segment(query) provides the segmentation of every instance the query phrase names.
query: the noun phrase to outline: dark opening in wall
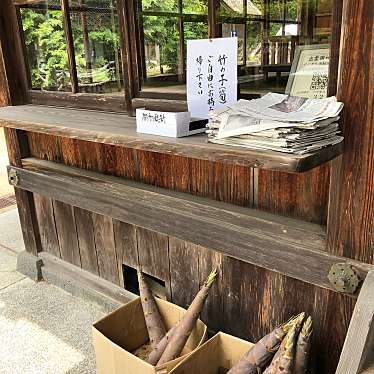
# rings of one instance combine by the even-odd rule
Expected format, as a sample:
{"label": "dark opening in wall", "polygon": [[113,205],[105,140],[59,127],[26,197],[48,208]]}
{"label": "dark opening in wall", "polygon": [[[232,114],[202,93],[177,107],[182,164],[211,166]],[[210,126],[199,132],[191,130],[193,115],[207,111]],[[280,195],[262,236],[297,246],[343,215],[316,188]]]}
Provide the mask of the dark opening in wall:
{"label": "dark opening in wall", "polygon": [[[123,264],[123,273],[124,277],[125,289],[135,294],[139,295],[139,286],[137,274],[137,269]],[[153,294],[157,297],[166,300],[166,292],[165,281],[144,273],[145,279]]]}

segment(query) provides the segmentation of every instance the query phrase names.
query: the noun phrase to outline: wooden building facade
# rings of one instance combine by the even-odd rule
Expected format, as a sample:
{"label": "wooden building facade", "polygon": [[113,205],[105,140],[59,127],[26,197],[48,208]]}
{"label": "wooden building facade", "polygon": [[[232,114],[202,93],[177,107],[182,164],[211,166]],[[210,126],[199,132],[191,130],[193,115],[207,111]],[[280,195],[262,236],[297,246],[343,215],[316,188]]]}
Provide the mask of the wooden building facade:
{"label": "wooden building facade", "polygon": [[[100,1],[50,0],[50,11],[61,13],[61,32],[65,39],[68,72],[58,71],[59,81],[43,89],[49,74],[35,80],[33,65],[47,69],[48,62],[31,55],[24,16],[25,10],[43,14],[46,2],[35,0],[2,0],[0,7],[0,104],[0,126],[4,127],[10,160],[9,181],[14,185],[27,253],[54,269],[61,269],[76,280],[91,282],[114,297],[122,297],[120,289],[134,290],[133,273],[139,266],[156,284],[161,295],[181,306],[186,306],[212,268],[220,269],[220,276],[201,317],[212,331],[220,330],[254,341],[291,315],[304,310],[314,318],[313,369],[316,373],[335,373],[360,288],[351,294],[338,289],[326,278],[333,264],[343,264],[356,273],[362,283],[374,268],[374,8],[369,0],[300,1],[293,20],[287,18],[288,1],[281,0],[282,20],[273,15],[271,0],[263,0],[259,16],[248,13],[258,2],[243,1],[243,14],[222,14],[220,9],[233,10],[233,3],[208,0],[200,14],[183,14],[183,1],[177,2],[176,10],[143,9],[144,1],[118,0],[100,7]],[[331,47],[329,93],[346,104],[342,120],[345,138],[344,147],[336,146],[308,156],[285,156],[272,152],[259,152],[209,144],[201,136],[173,140],[136,134],[133,110],[139,106],[177,110],[187,108],[183,84],[185,79],[184,38],[177,41],[178,59],[174,73],[149,77],[145,45],[148,17],[173,17],[180,37],[192,23],[206,24],[208,37],[221,37],[225,24],[244,24],[248,36],[253,22],[261,23],[261,49],[259,66],[248,65],[248,38],[244,42],[242,76],[252,77],[258,73],[281,89],[283,76],[289,70],[287,58],[277,58],[283,54],[292,55],[291,36],[286,35],[286,25],[293,23],[298,27],[297,43],[330,43]],[[86,6],[111,15],[110,22],[118,34],[118,50],[111,54],[109,67],[105,62],[105,79],[97,78],[102,71],[94,66],[92,37],[88,32]],[[238,85],[243,98],[258,97],[267,86],[249,91]],[[349,370],[341,368],[339,373],[353,373],[355,363],[362,368],[369,363],[360,355]],[[271,35],[271,27],[278,24],[282,35]],[[82,46],[77,44],[77,30],[81,31]],[[363,339],[374,332],[369,325]],[[172,89],[165,83],[176,78]]]}

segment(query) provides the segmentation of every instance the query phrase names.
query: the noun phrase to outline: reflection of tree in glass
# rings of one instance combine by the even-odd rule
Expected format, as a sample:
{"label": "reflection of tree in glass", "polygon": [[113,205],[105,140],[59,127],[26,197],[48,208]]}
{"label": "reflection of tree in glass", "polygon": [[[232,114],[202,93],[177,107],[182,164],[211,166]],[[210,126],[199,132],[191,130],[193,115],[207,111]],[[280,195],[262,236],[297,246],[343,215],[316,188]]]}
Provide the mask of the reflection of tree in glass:
{"label": "reflection of tree in glass", "polygon": [[62,90],[70,84],[68,73],[68,59],[66,51],[66,45],[63,28],[62,17],[60,11],[52,11],[46,12],[27,9],[22,9],[22,19],[29,65],[30,65],[32,84],[32,88],[38,88],[54,90]]}
{"label": "reflection of tree in glass", "polygon": [[[161,74],[177,74],[178,70],[178,56],[180,35],[179,34],[177,13],[173,16],[147,16],[146,14],[143,18],[144,38],[147,62],[147,75],[151,76]],[[206,38],[207,36],[207,24],[200,22],[184,22],[184,40]],[[176,12],[177,4],[176,0],[142,0],[142,9],[162,12],[166,10]],[[183,14],[207,14],[207,5],[205,0],[183,0]]]}

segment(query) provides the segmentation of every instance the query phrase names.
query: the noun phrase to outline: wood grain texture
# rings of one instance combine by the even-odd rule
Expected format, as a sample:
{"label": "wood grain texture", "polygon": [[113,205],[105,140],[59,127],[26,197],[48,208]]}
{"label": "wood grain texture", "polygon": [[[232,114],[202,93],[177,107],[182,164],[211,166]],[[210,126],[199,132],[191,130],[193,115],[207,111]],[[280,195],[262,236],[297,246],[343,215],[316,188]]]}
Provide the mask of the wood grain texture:
{"label": "wood grain texture", "polygon": [[153,231],[148,230],[144,228],[138,227],[136,231],[138,252],[139,254],[139,264],[142,270],[147,274],[157,278],[165,282],[166,291],[169,300],[171,295],[170,284],[169,250],[168,242],[168,238],[166,235]]}
{"label": "wood grain texture", "polygon": [[355,307],[344,344],[342,352],[337,369],[336,374],[353,374],[360,373],[369,368],[373,368],[374,360],[374,276],[374,272],[370,272],[367,277],[363,286]]}
{"label": "wood grain texture", "polygon": [[77,233],[75,222],[73,207],[60,201],[54,200],[53,204],[57,234],[60,248],[61,258],[66,261],[80,267],[81,263]]}
{"label": "wood grain texture", "polygon": [[[17,204],[18,212],[20,220],[22,233],[26,251],[27,251],[35,255],[41,251],[41,246],[40,235],[33,196],[30,192],[21,190],[15,187],[15,193]],[[4,133],[6,142],[8,156],[10,165],[14,165],[22,168],[22,158],[30,155],[28,140],[25,132],[13,129],[4,129]]]}
{"label": "wood grain texture", "polygon": [[302,155],[290,155],[279,152],[250,150],[246,148],[225,146],[211,143],[207,143],[207,139],[205,134],[181,138],[170,138],[136,133],[135,119],[124,114],[106,113],[97,111],[70,109],[31,105],[23,105],[15,107],[0,108],[0,126],[17,128],[29,131],[89,141],[93,142],[124,146],[128,148],[176,156],[186,157],[203,160],[221,162],[235,165],[291,172],[303,172],[309,170],[334,158],[342,153],[342,144],[325,148],[315,153]]}
{"label": "wood grain texture", "polygon": [[84,93],[74,94],[70,92],[65,92],[51,91],[45,92],[41,91],[31,90],[29,93],[29,100],[31,104],[52,106],[73,108],[82,109],[87,109],[105,111],[124,113],[127,109],[124,97],[89,93]]}
{"label": "wood grain texture", "polygon": [[118,267],[119,274],[120,278],[120,286],[126,287],[124,279],[124,273],[123,266],[124,264],[133,268],[137,269],[139,265],[136,234],[136,226],[123,222],[117,220],[113,220],[114,233],[115,239]]}
{"label": "wood grain texture", "polygon": [[35,159],[24,160],[25,169],[12,168],[20,175],[18,187],[38,192],[49,198],[58,198],[66,203],[155,231],[151,233],[141,230],[138,245],[140,260],[147,264],[150,274],[167,281],[168,264],[164,264],[167,257],[167,245],[166,234],[215,250],[242,260],[322,287],[333,289],[326,276],[332,264],[338,262],[346,262],[363,271],[362,277],[372,266],[324,252],[324,233],[320,226],[231,205],[172,191],[167,192],[158,188],[95,173]]}
{"label": "wood grain texture", "polygon": [[57,234],[54,215],[53,204],[51,199],[46,198],[36,193],[33,194],[35,205],[36,212],[40,235],[41,242],[41,246],[42,250],[51,254],[57,257],[61,257],[60,249]]}
{"label": "wood grain texture", "polygon": [[78,79],[76,62],[75,57],[75,53],[73,33],[72,29],[70,13],[69,0],[61,0],[61,10],[63,19],[64,33],[66,41],[68,60],[68,65],[70,74],[71,92],[74,94],[78,92]]}
{"label": "wood grain texture", "polygon": [[27,90],[28,83],[25,62],[23,54],[23,48],[16,10],[12,0],[2,0],[0,10],[0,106],[7,105],[18,105],[27,103],[28,99]]}
{"label": "wood grain texture", "polygon": [[221,331],[224,327],[224,301],[227,295],[227,289],[224,284],[223,266],[222,265],[224,256],[221,253],[199,246],[199,261],[200,289],[213,269],[216,269],[218,273],[218,277],[212,286],[208,297],[206,301],[200,317],[205,322],[206,322],[210,329],[214,331]]}
{"label": "wood grain texture", "polygon": [[374,15],[372,4],[358,0],[344,1],[343,18],[342,42],[340,66],[341,70],[337,96],[339,100],[346,104],[342,118],[345,141],[345,151],[342,157],[339,171],[334,171],[332,175],[330,201],[331,211],[329,216],[328,235],[328,245],[330,251],[370,263],[374,263],[374,203],[374,142],[374,113],[373,109],[374,93]]}
{"label": "wood grain texture", "polygon": [[169,250],[170,272],[171,300],[175,303],[185,308],[188,308],[200,288],[200,283],[199,256],[200,252],[198,246],[173,237],[169,237]]}
{"label": "wood grain texture", "polygon": [[92,213],[86,210],[74,207],[74,214],[76,226],[79,248],[81,263],[81,267],[86,270],[91,272],[91,273],[99,275],[98,260],[96,250],[95,239],[94,234]]}
{"label": "wood grain texture", "polygon": [[116,284],[120,284],[120,280],[115,243],[112,218],[98,214],[92,214],[93,222],[95,243],[98,262],[99,273],[101,277]]}
{"label": "wood grain texture", "polygon": [[265,210],[277,214],[299,218],[311,222],[326,225],[328,205],[329,193],[330,164],[329,163],[302,174],[295,174],[258,169],[258,185],[257,189],[258,209]]}

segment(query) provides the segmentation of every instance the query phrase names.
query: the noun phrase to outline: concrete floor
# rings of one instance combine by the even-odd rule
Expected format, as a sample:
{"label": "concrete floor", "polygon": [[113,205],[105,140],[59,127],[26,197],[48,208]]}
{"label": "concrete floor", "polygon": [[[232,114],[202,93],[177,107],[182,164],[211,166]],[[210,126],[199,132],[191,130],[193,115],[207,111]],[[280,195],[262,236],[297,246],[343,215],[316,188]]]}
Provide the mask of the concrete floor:
{"label": "concrete floor", "polygon": [[94,353],[91,338],[91,324],[109,312],[101,306],[84,299],[75,297],[59,288],[46,282],[34,282],[16,271],[16,260],[17,252],[24,250],[16,208],[0,214],[0,374],[33,374],[96,373]]}
{"label": "concrete floor", "polygon": [[[95,357],[92,344],[91,329],[92,323],[103,317],[108,311],[104,307],[82,298],[76,297],[57,287],[44,281],[40,282],[35,282],[16,271],[17,254],[24,251],[24,247],[17,209],[13,206],[0,209],[0,374],[87,374],[96,373]],[[0,198],[14,193],[13,188],[8,185],[6,167],[8,161],[3,130],[0,127]]]}

